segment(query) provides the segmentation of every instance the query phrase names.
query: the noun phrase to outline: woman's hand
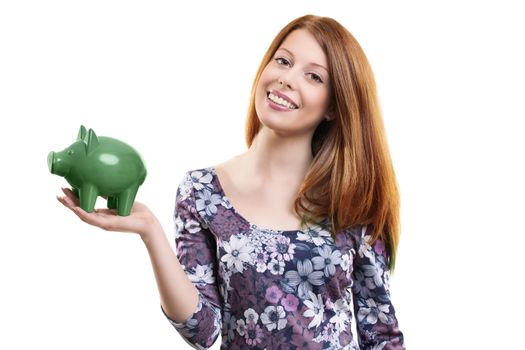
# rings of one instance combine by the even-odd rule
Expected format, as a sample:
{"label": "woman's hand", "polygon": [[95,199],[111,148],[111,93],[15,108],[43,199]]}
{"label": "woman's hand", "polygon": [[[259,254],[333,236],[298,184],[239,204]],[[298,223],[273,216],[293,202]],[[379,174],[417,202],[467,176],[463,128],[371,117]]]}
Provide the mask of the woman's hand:
{"label": "woman's hand", "polygon": [[107,231],[113,231],[137,233],[142,237],[153,229],[155,225],[161,225],[154,214],[142,203],[135,201],[129,216],[118,216],[115,209],[96,209],[91,213],[85,212],[79,205],[79,200],[70,189],[61,188],[66,196],[57,196],[57,199],[66,207],[70,209],[83,221],[89,224],[103,229]]}

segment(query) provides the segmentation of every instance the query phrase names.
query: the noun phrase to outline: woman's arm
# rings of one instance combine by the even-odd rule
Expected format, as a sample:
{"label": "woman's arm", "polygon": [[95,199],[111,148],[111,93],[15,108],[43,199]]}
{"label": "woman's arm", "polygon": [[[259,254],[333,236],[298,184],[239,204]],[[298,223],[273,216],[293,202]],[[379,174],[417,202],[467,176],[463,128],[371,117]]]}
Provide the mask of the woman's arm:
{"label": "woman's arm", "polygon": [[154,234],[144,239],[152,257],[152,262],[155,269],[161,295],[161,309],[166,317],[187,343],[196,348],[207,348],[211,347],[220,334],[222,326],[222,301],[217,282],[216,240],[212,232],[197,210],[193,189],[192,177],[187,172],[177,188],[174,215],[176,256],[174,256],[170,247],[163,234]]}
{"label": "woman's arm", "polygon": [[353,278],[354,282],[353,286],[354,306],[359,343],[362,349],[404,350],[404,334],[400,331],[394,307],[391,301],[389,289],[388,255],[382,241],[378,239],[371,246],[370,242],[371,236],[366,234],[365,227],[362,228],[359,248],[354,258]]}
{"label": "woman's arm", "polygon": [[198,291],[186,274],[178,259],[172,249],[160,224],[153,226],[151,230],[145,234],[140,235],[148,251],[155,276],[160,296],[161,306],[169,318],[177,322],[181,322],[185,320],[195,312],[199,299]]}
{"label": "woman's arm", "polygon": [[[196,348],[208,348],[216,341],[221,329],[221,298],[215,280],[215,242],[211,233],[204,225],[201,227],[193,196],[188,196],[187,190],[191,183],[191,178],[186,176],[178,190],[174,217],[177,225],[176,234],[176,247],[177,255],[173,252],[160,223],[152,212],[142,203],[135,201],[130,215],[125,217],[116,215],[115,209],[100,208],[90,213],[83,211],[79,206],[79,200],[70,189],[63,189],[66,196],[57,198],[62,204],[74,212],[82,221],[108,231],[130,232],[139,234],[147,248],[154,271],[161,299],[161,310],[187,343]],[[181,188],[186,188],[181,193]]]}

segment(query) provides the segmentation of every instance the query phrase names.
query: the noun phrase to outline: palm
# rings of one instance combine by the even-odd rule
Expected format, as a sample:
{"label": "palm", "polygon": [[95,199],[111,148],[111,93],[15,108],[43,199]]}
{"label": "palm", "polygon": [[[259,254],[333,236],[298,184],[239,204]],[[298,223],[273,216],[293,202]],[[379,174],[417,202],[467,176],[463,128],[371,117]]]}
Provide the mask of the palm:
{"label": "palm", "polygon": [[90,213],[86,212],[79,207],[80,204],[78,199],[69,188],[64,190],[65,197],[56,197],[60,202],[71,210],[84,221],[91,225],[96,226],[108,231],[131,232],[142,234],[154,224],[158,222],[154,215],[145,204],[135,201],[129,216],[118,216],[115,209],[99,208]]}

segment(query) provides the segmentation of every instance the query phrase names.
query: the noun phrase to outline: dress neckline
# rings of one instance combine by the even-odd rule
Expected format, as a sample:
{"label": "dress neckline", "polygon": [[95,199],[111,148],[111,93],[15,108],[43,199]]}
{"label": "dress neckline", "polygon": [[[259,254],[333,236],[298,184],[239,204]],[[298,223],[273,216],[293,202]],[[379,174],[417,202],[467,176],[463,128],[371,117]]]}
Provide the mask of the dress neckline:
{"label": "dress neckline", "polygon": [[300,230],[302,229],[286,230],[280,230],[267,228],[263,228],[247,220],[244,216],[240,214],[232,204],[229,199],[228,195],[225,193],[218,175],[216,171],[215,166],[211,166],[207,168],[207,169],[212,175],[217,185],[219,194],[227,199],[229,204],[229,210],[242,221],[248,225],[251,228],[255,230],[260,231],[275,233],[293,233],[304,232],[310,228],[311,224],[306,222],[306,229]]}

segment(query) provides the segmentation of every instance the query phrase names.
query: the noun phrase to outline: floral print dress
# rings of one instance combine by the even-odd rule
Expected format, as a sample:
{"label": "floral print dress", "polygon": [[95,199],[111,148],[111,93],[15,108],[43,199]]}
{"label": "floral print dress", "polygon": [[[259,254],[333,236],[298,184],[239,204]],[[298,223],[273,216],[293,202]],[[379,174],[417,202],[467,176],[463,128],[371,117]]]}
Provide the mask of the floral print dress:
{"label": "floral print dress", "polygon": [[[197,349],[209,349],[221,334],[221,349],[298,349],[354,349],[393,350],[404,349],[403,335],[398,326],[394,308],[390,300],[388,258],[383,244],[379,239],[371,246],[367,226],[356,226],[337,233],[335,241],[329,233],[327,220],[319,224],[311,224],[304,230],[279,231],[260,227],[247,221],[232,206],[223,190],[214,167],[187,171],[177,189],[174,217],[175,225],[175,241],[177,256],[187,275],[199,291],[199,300],[195,312],[182,322],[175,322],[161,309],[165,316],[188,344]],[[351,326],[356,316],[358,339],[353,336]]]}

